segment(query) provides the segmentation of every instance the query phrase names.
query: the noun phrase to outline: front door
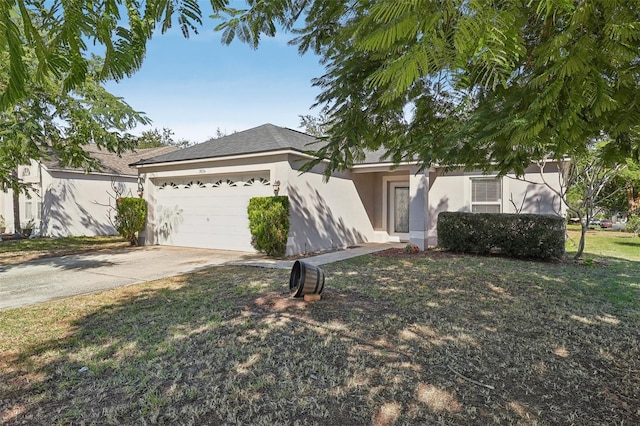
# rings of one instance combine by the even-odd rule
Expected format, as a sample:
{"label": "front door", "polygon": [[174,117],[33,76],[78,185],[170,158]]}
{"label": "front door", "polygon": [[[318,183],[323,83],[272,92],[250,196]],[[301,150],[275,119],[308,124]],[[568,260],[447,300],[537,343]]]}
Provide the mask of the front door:
{"label": "front door", "polygon": [[392,236],[397,237],[399,241],[409,241],[409,185],[405,182],[391,182],[389,188],[389,234]]}

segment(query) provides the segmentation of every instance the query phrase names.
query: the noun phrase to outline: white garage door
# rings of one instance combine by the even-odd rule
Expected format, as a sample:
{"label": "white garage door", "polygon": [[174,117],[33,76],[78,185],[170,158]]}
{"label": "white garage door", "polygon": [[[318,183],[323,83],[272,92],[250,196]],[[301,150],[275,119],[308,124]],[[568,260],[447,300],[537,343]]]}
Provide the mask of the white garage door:
{"label": "white garage door", "polygon": [[153,181],[156,187],[155,196],[155,230],[158,243],[164,245],[209,248],[244,251],[255,251],[250,243],[251,237],[248,225],[247,208],[250,198],[257,196],[268,196],[273,195],[268,173],[238,176],[237,175],[189,178],[169,179]]}

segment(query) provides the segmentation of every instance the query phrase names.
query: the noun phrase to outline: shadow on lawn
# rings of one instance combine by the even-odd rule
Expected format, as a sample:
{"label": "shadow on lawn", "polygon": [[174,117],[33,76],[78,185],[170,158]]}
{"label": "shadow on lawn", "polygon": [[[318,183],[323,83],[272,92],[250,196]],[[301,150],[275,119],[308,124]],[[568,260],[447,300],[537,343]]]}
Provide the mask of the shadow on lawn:
{"label": "shadow on lawn", "polygon": [[632,247],[636,247],[640,249],[640,237],[635,241],[615,241],[614,243],[617,245],[627,246]]}
{"label": "shadow on lawn", "polygon": [[0,421],[10,423],[27,421],[33,424],[76,422],[102,423],[291,424],[427,424],[440,422],[462,424],[513,423],[639,423],[637,396],[640,390],[637,301],[617,308],[606,291],[616,286],[637,294],[637,275],[624,273],[633,263],[621,261],[609,267],[606,282],[598,269],[484,258],[466,258],[403,260],[368,256],[326,266],[327,287],[322,302],[308,303],[288,297],[288,271],[235,267],[216,268],[180,277],[168,283],[143,286],[77,320],[70,336],[28,349],[0,375],[0,383],[6,383],[0,408]]}

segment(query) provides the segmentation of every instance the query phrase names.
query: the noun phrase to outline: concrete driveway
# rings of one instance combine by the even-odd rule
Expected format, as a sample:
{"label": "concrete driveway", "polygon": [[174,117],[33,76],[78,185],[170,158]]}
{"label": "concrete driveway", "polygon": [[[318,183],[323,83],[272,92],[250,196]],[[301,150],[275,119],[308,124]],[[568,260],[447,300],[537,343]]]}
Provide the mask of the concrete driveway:
{"label": "concrete driveway", "polygon": [[19,307],[54,299],[95,292],[122,286],[140,283],[190,272],[207,267],[256,258],[255,254],[238,252],[216,250],[159,246],[153,246],[121,250],[74,255],[36,260],[18,264],[0,265],[0,310]]}

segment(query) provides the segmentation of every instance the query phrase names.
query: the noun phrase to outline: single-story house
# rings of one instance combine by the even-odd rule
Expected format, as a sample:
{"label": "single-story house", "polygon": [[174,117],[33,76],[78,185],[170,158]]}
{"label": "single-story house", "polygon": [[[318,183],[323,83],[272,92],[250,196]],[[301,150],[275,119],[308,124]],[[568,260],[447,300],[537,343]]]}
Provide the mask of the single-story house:
{"label": "single-story house", "polygon": [[[29,198],[23,194],[19,194],[19,205],[21,226],[32,219],[35,223],[33,235],[56,237],[77,236],[112,235],[118,234],[110,219],[116,191],[123,196],[137,196],[138,186],[138,178],[137,171],[129,166],[130,163],[177,150],[173,146],[143,149],[118,155],[98,148],[95,144],[89,144],[85,148],[94,159],[98,160],[101,166],[98,171],[87,172],[83,169],[63,166],[54,158],[41,161],[32,160],[30,164],[19,167],[18,172],[19,178],[32,185]],[[13,192],[0,192],[0,214],[5,217],[7,232],[14,232]]]}
{"label": "single-story house", "polygon": [[[248,226],[247,205],[252,196],[272,196],[276,188],[290,199],[290,231],[287,246],[288,255],[346,247],[366,242],[405,241],[415,243],[421,248],[435,245],[437,240],[437,214],[443,211],[494,212],[523,212],[546,214],[565,214],[560,199],[544,185],[532,183],[542,181],[537,166],[526,171],[526,181],[518,180],[513,176],[498,178],[478,172],[446,172],[438,166],[419,172],[416,164],[402,164],[396,167],[372,153],[366,160],[347,171],[334,173],[328,182],[323,181],[322,167],[300,174],[300,167],[311,158],[306,152],[317,149],[318,139],[298,131],[266,124],[261,126],[134,163],[144,183],[144,196],[149,204],[149,215],[144,236],[146,244],[171,245],[245,251],[254,251]],[[557,167],[550,163],[545,171],[548,182],[557,182]]]}

